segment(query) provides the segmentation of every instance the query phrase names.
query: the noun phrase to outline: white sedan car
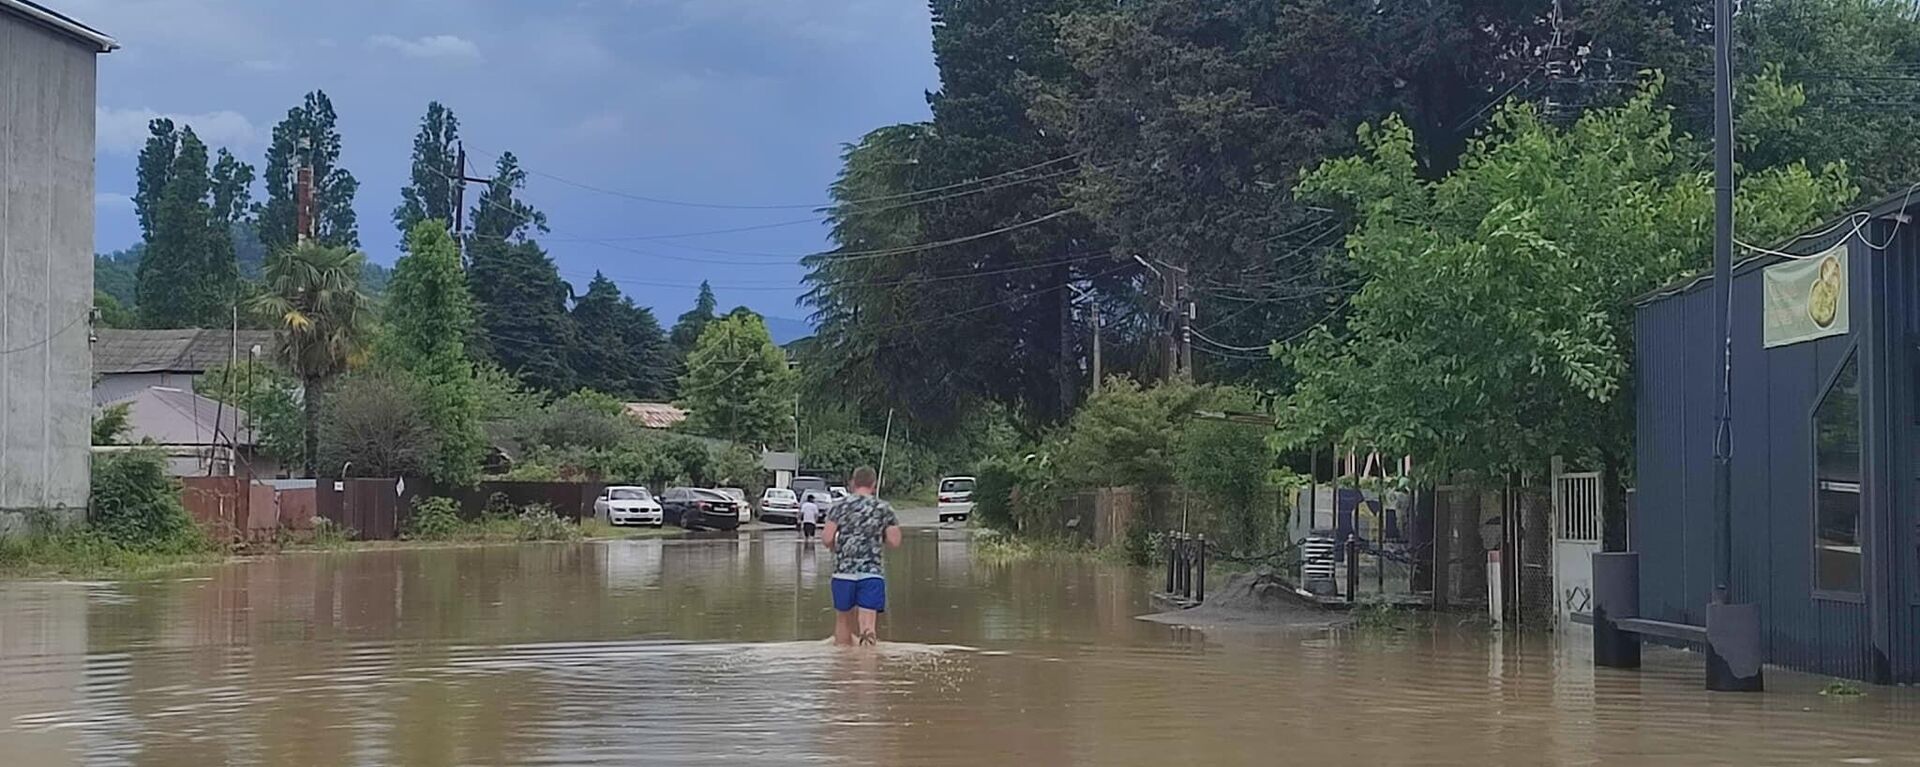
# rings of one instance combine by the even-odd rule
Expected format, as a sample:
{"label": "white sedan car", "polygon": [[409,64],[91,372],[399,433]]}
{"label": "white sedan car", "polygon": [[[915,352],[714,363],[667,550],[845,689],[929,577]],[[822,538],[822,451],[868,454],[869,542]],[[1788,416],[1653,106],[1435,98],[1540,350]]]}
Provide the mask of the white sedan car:
{"label": "white sedan car", "polygon": [[610,525],[617,526],[642,524],[660,527],[664,525],[664,514],[661,506],[644,486],[609,486],[594,502],[595,517],[606,519]]}

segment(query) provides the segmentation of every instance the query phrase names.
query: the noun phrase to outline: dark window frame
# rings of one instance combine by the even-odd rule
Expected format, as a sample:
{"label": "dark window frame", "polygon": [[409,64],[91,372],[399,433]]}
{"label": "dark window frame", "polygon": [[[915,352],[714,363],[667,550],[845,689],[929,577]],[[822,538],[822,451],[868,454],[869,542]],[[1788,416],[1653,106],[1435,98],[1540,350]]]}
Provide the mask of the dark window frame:
{"label": "dark window frame", "polygon": [[1808,412],[1810,450],[1808,538],[1809,567],[1808,571],[1811,594],[1815,600],[1853,604],[1865,604],[1869,569],[1867,562],[1868,544],[1865,523],[1868,512],[1866,505],[1866,457],[1864,448],[1865,410],[1860,404],[1856,404],[1860,442],[1857,497],[1858,509],[1855,522],[1856,538],[1860,544],[1858,592],[1823,588],[1819,578],[1821,544],[1820,533],[1820,496],[1822,489],[1820,450],[1819,413],[1850,366],[1854,372],[1855,399],[1864,401],[1866,384],[1860,381],[1857,343],[1847,346],[1839,361],[1825,377]]}

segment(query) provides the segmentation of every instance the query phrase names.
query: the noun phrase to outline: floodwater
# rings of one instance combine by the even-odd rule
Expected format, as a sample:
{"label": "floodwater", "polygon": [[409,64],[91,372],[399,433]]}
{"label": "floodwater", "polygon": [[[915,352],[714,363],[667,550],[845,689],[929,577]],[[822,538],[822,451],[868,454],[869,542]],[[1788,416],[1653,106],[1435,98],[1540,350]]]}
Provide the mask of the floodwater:
{"label": "floodwater", "polygon": [[1398,634],[1224,632],[1146,623],[1150,573],[1089,563],[974,562],[964,533],[914,529],[890,563],[893,606],[879,651],[840,651],[826,645],[828,557],[781,531],[713,539],[291,555],[126,583],[0,583],[0,765],[468,765],[521,764],[1186,765],[1920,764],[1920,695],[1879,687],[1856,699],[1818,695],[1823,680],[1771,672],[1766,695],[1708,695],[1695,657],[1651,650],[1645,671],[1595,673],[1579,641],[1500,639],[1455,625]]}

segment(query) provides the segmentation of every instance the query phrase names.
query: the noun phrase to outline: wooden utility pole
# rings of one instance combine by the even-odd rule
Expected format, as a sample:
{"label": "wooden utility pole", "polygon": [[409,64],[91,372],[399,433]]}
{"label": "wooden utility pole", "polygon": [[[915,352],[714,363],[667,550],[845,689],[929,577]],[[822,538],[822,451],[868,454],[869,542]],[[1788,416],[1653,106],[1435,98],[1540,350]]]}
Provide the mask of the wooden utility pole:
{"label": "wooden utility pole", "polygon": [[492,180],[470,177],[467,173],[467,161],[463,143],[456,143],[456,167],[451,177],[453,202],[453,235],[461,264],[466,265],[465,243],[464,189],[467,182],[490,184]]}
{"label": "wooden utility pole", "polygon": [[300,141],[300,149],[296,174],[296,227],[295,238],[297,244],[305,244],[314,234],[313,190],[313,171],[308,154],[310,144],[305,138]]}
{"label": "wooden utility pole", "polygon": [[1089,319],[1092,336],[1092,392],[1095,397],[1101,393],[1103,373],[1101,327],[1099,307],[1097,301],[1089,301]]}

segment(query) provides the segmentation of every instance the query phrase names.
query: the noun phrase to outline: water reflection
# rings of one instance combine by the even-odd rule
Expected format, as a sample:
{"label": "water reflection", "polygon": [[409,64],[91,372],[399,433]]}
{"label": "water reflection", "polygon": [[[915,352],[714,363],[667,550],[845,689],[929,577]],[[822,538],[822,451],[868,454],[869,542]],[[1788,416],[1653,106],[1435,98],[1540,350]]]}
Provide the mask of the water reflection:
{"label": "water reflection", "polygon": [[916,529],[890,565],[893,607],[882,629],[894,641],[879,653],[840,653],[822,643],[829,629],[826,553],[786,532],[712,539],[297,555],[224,566],[185,576],[116,584],[0,583],[0,765],[416,765],[625,763],[861,764],[1674,764],[1913,763],[1920,709],[1913,692],[1875,688],[1863,700],[1819,697],[1820,680],[1776,674],[1766,696],[1711,696],[1700,689],[1698,660],[1655,653],[1645,672],[1595,672],[1582,642],[1494,636],[1445,622],[1433,630],[1394,635],[1214,633],[1139,622],[1151,574],[1106,566],[1060,562],[995,565],[972,562],[963,533]]}

